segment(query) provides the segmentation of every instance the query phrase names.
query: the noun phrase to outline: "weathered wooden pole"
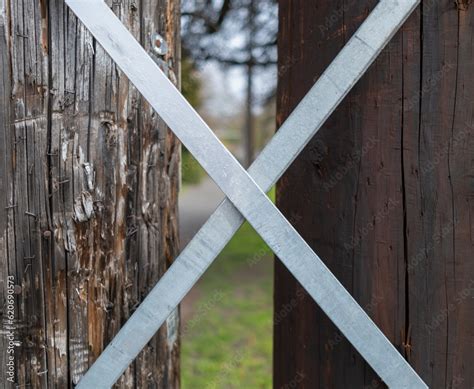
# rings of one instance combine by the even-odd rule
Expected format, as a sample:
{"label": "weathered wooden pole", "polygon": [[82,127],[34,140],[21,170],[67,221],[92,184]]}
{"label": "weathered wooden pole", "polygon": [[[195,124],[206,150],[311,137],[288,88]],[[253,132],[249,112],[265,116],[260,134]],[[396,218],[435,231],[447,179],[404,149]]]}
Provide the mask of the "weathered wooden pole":
{"label": "weathered wooden pole", "polygon": [[[177,207],[180,145],[178,141],[61,0],[0,1],[0,297],[2,302],[0,348],[0,387],[66,388],[73,387],[171,263],[178,250]],[[170,66],[170,79],[179,80],[180,47],[179,34],[179,0],[106,1],[143,46],[152,53],[153,34],[158,33],[166,40],[169,50],[158,57]],[[153,339],[119,381],[121,387],[179,388],[179,317],[177,312]]]}
{"label": "weathered wooden pole", "polygon": [[[364,77],[280,181],[277,192],[278,206],[387,336],[431,388],[473,388],[474,376],[468,362],[474,358],[473,336],[474,316],[474,120],[473,38],[474,8],[470,1],[439,0],[423,2]],[[280,262],[276,260],[275,283],[275,319],[274,388],[374,388],[385,386],[297,283]],[[280,1],[278,124],[282,123],[376,4],[376,0],[352,1]]]}

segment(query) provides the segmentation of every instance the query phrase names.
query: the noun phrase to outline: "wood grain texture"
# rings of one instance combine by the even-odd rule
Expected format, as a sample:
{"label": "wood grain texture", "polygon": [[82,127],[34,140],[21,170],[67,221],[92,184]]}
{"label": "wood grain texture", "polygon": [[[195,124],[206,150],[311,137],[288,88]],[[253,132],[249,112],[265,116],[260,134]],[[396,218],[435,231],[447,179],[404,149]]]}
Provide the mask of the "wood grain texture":
{"label": "wood grain texture", "polygon": [[[15,275],[16,307],[15,336],[22,346],[15,348],[15,381],[18,385],[36,387],[73,387],[169,266],[178,252],[177,197],[179,182],[180,144],[165,125],[61,0],[40,1],[0,0],[0,252],[1,299],[5,302],[7,291],[7,275]],[[164,59],[170,66],[172,79],[179,80],[180,47],[179,36],[179,0],[124,0],[107,2],[135,37],[150,51],[150,34],[158,32],[165,37],[171,49]],[[157,334],[117,384],[121,387],[179,387],[179,316],[178,311]],[[0,387],[10,387],[2,368]],[[7,355],[2,351],[0,362],[3,367]],[[1,336],[2,350],[8,341]]]}
{"label": "wood grain texture", "polygon": [[[473,60],[473,7],[468,2],[424,1],[372,67],[280,181],[277,192],[278,206],[387,336],[406,357],[431,388],[473,388],[474,376],[467,366],[474,353],[474,290],[473,237],[474,157],[473,128],[474,86],[471,75]],[[296,383],[298,388],[367,388],[385,387],[378,378],[280,263],[276,260],[275,285],[275,309],[274,388],[284,388]],[[278,124],[283,122],[375,5],[376,1],[325,1],[313,2],[280,0]]]}

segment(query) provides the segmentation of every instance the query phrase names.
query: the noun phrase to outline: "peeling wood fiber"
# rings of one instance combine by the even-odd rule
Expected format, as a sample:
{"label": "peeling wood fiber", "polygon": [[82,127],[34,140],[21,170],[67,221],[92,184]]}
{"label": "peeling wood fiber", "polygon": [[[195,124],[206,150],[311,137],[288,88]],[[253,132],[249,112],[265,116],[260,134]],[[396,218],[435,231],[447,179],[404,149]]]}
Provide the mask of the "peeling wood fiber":
{"label": "peeling wood fiber", "polygon": [[[6,325],[7,278],[10,274],[15,280],[15,307],[14,334],[21,346],[15,348],[14,385],[34,388],[73,387],[170,265],[178,250],[177,205],[179,174],[180,143],[61,0],[0,0],[0,296],[2,303],[0,341],[0,388],[15,387],[7,379],[6,370],[8,340],[5,335]],[[165,59],[175,76],[180,74],[179,0],[109,0],[108,4],[146,49],[150,50],[150,34],[157,32],[166,38],[170,49]],[[169,332],[167,326],[161,329],[117,383],[118,387],[179,388],[179,326],[173,325]]]}

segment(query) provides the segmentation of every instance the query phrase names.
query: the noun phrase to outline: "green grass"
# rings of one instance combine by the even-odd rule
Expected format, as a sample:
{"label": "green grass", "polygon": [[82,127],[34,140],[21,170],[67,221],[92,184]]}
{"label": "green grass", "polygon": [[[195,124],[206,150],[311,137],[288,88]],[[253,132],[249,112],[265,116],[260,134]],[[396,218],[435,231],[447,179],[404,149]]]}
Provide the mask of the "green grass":
{"label": "green grass", "polygon": [[182,155],[182,179],[183,185],[191,185],[198,184],[203,178],[206,174],[205,170],[201,166],[192,155],[190,152],[183,148]]}
{"label": "green grass", "polygon": [[201,280],[196,287],[197,300],[193,304],[193,315],[184,326],[182,342],[182,385],[183,389],[228,388],[272,388],[272,322],[273,258],[269,249],[247,222],[242,227]]}

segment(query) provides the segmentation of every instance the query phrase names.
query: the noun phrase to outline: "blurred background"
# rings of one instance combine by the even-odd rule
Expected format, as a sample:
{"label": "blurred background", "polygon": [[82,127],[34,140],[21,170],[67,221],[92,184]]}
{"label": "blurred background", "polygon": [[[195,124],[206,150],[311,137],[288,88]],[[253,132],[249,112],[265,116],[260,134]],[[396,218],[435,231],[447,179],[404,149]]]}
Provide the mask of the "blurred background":
{"label": "blurred background", "polygon": [[[275,131],[275,102],[277,75],[277,51],[278,9],[276,0],[182,0],[182,92],[243,166],[248,167]],[[240,387],[269,388],[272,382],[272,340],[273,256],[269,249],[249,225],[245,224],[186,298],[181,306],[182,318],[182,388],[236,388]],[[185,246],[224,198],[222,194],[187,150],[183,148],[182,163],[182,188],[180,198],[181,246]]]}

